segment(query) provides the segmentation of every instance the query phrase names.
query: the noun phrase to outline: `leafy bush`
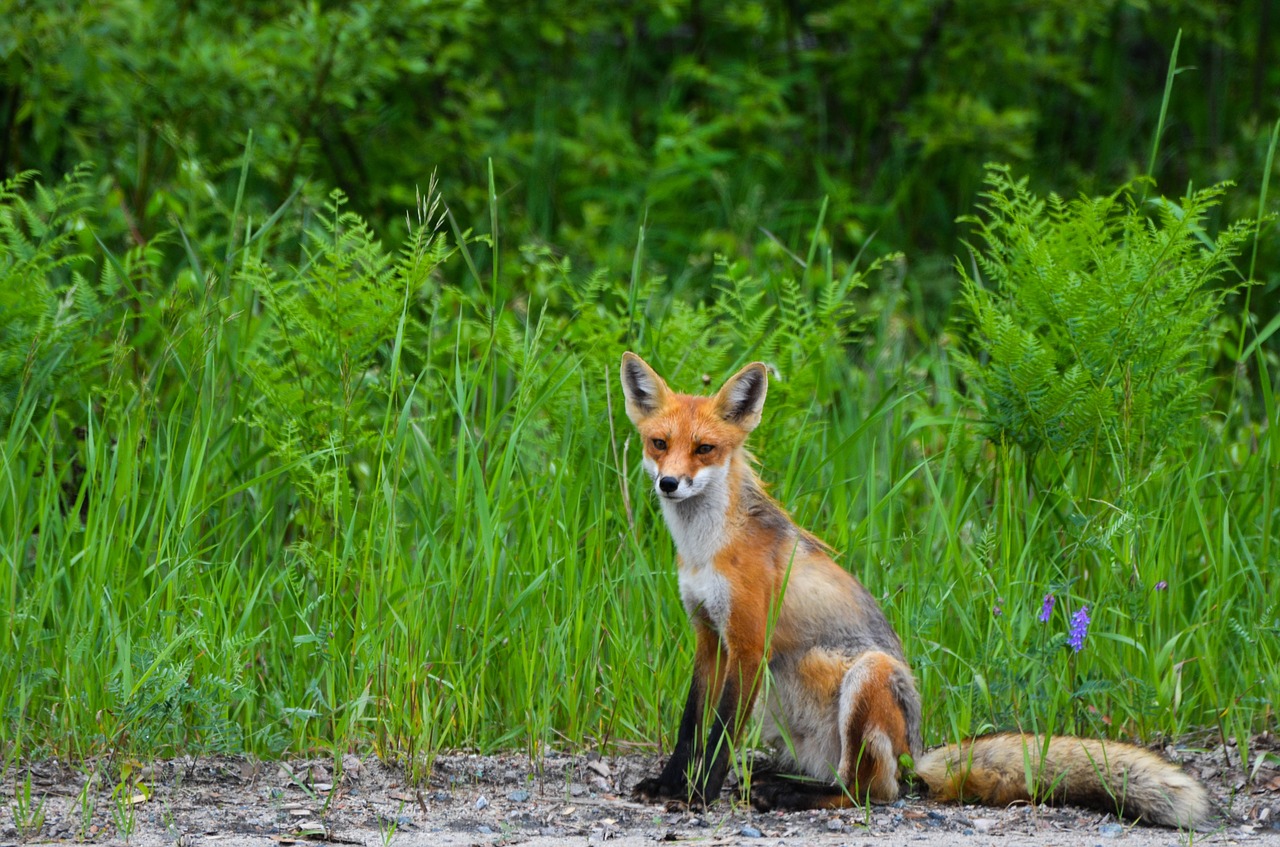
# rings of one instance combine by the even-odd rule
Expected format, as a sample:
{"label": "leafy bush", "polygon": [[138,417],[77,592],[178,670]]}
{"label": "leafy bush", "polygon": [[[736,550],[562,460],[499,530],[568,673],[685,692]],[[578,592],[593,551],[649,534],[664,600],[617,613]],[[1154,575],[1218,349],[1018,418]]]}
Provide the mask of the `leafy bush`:
{"label": "leafy bush", "polygon": [[399,362],[387,356],[388,344],[419,333],[407,309],[449,252],[439,229],[438,196],[428,195],[423,213],[399,260],[385,251],[360,217],[344,209],[346,197],[336,189],[314,229],[304,232],[305,260],[301,268],[282,270],[259,258],[248,259],[235,278],[236,287],[250,287],[261,296],[267,323],[259,329],[260,341],[248,363],[257,397],[251,418],[261,429],[277,460],[289,468],[307,500],[344,514],[356,480],[347,476],[348,470],[368,462],[384,425],[385,404],[404,388]]}
{"label": "leafy bush", "polygon": [[990,168],[983,217],[969,217],[982,244],[972,251],[973,264],[957,263],[972,327],[974,351],[958,359],[980,397],[992,439],[1020,446],[1031,457],[1045,449],[1065,461],[1075,452],[1092,458],[1110,456],[1127,472],[1145,467],[1164,449],[1177,449],[1192,433],[1202,411],[1205,367],[1215,343],[1215,316],[1235,286],[1222,284],[1233,274],[1232,261],[1252,234],[1253,222],[1237,223],[1212,240],[1205,234],[1206,220],[1225,192],[1225,185],[1196,192],[1176,204],[1162,199],[1143,204],[1140,185],[1128,184],[1109,196],[1065,201],[1054,194],[1044,201],[1029,190],[1026,178],[1014,181],[1007,167]]}

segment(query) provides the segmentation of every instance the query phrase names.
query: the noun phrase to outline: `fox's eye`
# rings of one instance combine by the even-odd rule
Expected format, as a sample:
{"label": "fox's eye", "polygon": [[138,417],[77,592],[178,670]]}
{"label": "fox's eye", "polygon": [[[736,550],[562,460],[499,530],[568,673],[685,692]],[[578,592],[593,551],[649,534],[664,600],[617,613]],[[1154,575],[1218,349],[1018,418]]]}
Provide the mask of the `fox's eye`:
{"label": "fox's eye", "polygon": [[701,444],[697,447],[696,452],[697,454],[702,455],[708,454],[714,450],[714,445],[708,444]]}
{"label": "fox's eye", "polygon": [[665,451],[667,448],[667,444],[665,440],[658,438],[652,439],[652,444],[655,449],[661,451]]}

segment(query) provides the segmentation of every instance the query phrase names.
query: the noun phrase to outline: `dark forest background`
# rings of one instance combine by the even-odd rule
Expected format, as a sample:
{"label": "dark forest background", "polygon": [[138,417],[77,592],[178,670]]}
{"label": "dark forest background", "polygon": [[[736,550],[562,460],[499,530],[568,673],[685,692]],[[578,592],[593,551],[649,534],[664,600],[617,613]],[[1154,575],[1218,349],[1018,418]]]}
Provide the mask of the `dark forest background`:
{"label": "dark forest background", "polygon": [[926,319],[940,321],[956,287],[950,266],[961,249],[958,217],[972,210],[987,161],[1008,162],[1042,192],[1102,193],[1149,168],[1172,49],[1181,31],[1176,77],[1152,176],[1168,194],[1227,180],[1246,182],[1222,210],[1227,219],[1254,216],[1270,125],[1280,113],[1280,68],[1275,4],[1269,0],[955,2],[948,0],[489,3],[400,1],[300,3],[115,1],[102,3],[10,2],[0,27],[0,175],[34,169],[48,181],[84,162],[93,163],[102,225],[142,244],[174,230],[174,219],[226,218],[250,131],[254,158],[245,198],[265,215],[296,191],[315,206],[334,185],[352,198],[352,207],[390,238],[404,234],[404,213],[434,172],[460,226],[483,229],[489,217],[487,164],[491,162],[508,247],[540,241],[592,267],[628,271],[641,224],[647,228],[645,255],[678,292],[702,296],[714,254],[737,256],[762,248],[762,229],[793,245],[812,229],[824,197],[833,248],[844,256],[906,252],[909,287],[923,300]]}

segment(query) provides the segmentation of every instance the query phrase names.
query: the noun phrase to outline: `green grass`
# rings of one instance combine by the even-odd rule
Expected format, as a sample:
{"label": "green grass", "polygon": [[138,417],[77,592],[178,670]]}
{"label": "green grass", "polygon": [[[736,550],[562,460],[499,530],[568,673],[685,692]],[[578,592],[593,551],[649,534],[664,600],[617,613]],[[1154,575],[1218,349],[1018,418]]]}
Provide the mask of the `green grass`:
{"label": "green grass", "polygon": [[[856,271],[815,230],[806,267],[788,258],[722,267],[715,297],[699,304],[661,297],[662,281],[646,278],[639,248],[630,280],[575,271],[546,251],[511,251],[501,275],[473,234],[440,235],[429,197],[404,248],[388,252],[337,204],[274,217],[256,232],[239,220],[184,268],[92,251],[77,267],[37,258],[0,282],[100,292],[101,302],[72,308],[73,331],[29,336],[0,440],[1,690],[8,692],[0,736],[7,757],[373,751],[423,771],[438,750],[671,743],[693,645],[676,592],[672,543],[648,494],[615,379],[621,351],[635,348],[682,390],[715,386],[739,364],[760,357],[778,369],[754,447],[774,494],[875,593],[904,638],[925,698],[927,742],[1010,726],[1126,737],[1180,736],[1206,727],[1246,744],[1248,732],[1274,726],[1280,687],[1280,607],[1275,538],[1280,537],[1280,461],[1273,385],[1235,392],[1117,504],[1076,503],[1070,474],[1046,490],[1027,482],[1017,450],[985,441],[952,359],[954,336],[925,338],[888,266]],[[1082,652],[1065,647],[1069,615],[1087,604],[1094,620]],[[558,290],[557,309],[521,294],[537,284]],[[1048,623],[1036,619],[1046,592],[1058,598]],[[131,294],[118,304],[102,293],[112,285]],[[9,219],[33,243],[51,239]],[[53,258],[76,250],[58,241]]]}

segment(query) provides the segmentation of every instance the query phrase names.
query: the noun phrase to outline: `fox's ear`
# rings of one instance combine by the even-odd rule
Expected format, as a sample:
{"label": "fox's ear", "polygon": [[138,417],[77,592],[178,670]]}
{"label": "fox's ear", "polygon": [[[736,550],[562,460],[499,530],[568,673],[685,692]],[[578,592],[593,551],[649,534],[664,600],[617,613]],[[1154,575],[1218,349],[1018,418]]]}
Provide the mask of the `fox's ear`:
{"label": "fox's ear", "polygon": [[621,371],[621,381],[628,417],[636,425],[654,413],[664,403],[669,392],[667,385],[650,366],[634,353],[627,352],[622,356]]}
{"label": "fox's ear", "polygon": [[751,431],[759,424],[767,390],[767,369],[763,363],[756,362],[746,366],[728,380],[715,396],[713,402],[719,414],[724,420],[737,426],[747,432]]}

